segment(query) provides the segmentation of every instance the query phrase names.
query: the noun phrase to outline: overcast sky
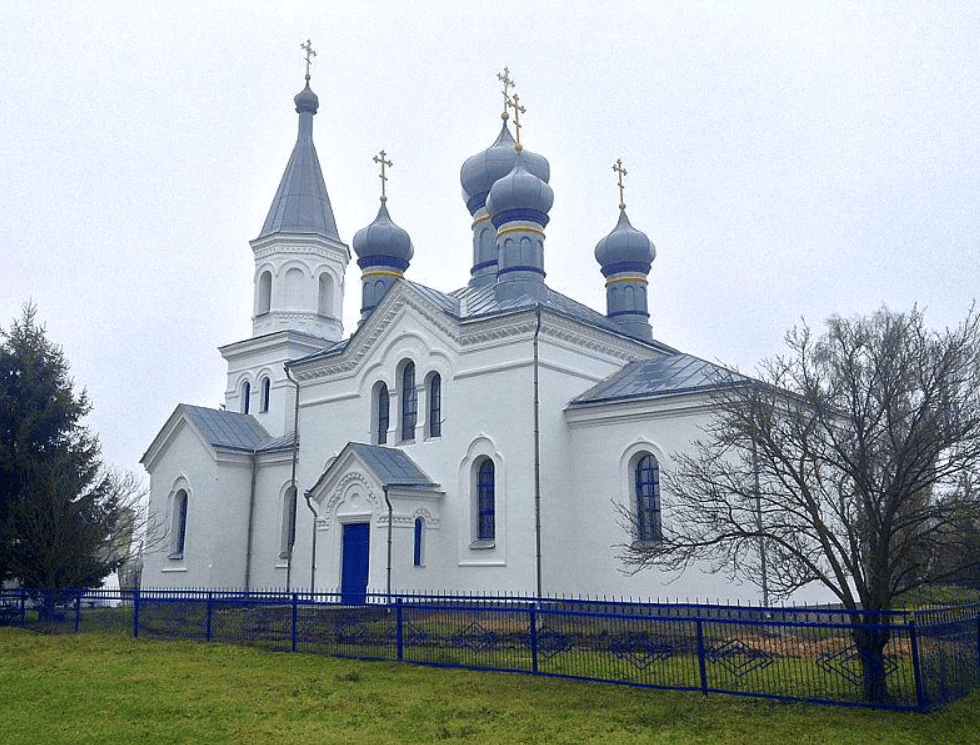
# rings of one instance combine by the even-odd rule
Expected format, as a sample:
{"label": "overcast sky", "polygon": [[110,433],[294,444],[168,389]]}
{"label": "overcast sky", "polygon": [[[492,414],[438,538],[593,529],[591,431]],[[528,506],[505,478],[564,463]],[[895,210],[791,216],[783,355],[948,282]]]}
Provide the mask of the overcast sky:
{"label": "overcast sky", "polygon": [[[100,435],[108,463],[141,472],[138,459],[178,402],[215,406],[224,400],[225,368],[216,346],[250,337],[254,265],[248,241],[257,237],[295,140],[297,121],[291,98],[303,87],[303,41],[310,37],[316,50],[312,86],[321,101],[313,132],[341,236],[346,242],[377,213],[378,176],[371,157],[383,147],[394,161],[388,188],[390,215],[412,236],[416,255],[406,276],[446,292],[466,284],[471,263],[470,220],[460,195],[459,166],[497,136],[502,99],[496,73],[508,65],[524,105],[522,141],[551,162],[555,201],[544,247],[549,286],[605,312],[604,288],[592,250],[616,223],[618,196],[612,162],[621,157],[627,167],[627,213],[658,247],[649,283],[654,337],[684,351],[751,371],[760,359],[779,351],[784,332],[802,317],[818,327],[827,317],[922,305],[932,326],[956,325],[980,291],[980,3],[773,3],[425,2],[50,3],[4,2],[0,36],[0,172],[2,176],[0,325],[7,328],[25,300],[33,299],[53,341],[63,346],[77,384],[87,388],[95,408],[87,423]],[[348,267],[345,329],[353,330],[360,298],[358,268]]]}

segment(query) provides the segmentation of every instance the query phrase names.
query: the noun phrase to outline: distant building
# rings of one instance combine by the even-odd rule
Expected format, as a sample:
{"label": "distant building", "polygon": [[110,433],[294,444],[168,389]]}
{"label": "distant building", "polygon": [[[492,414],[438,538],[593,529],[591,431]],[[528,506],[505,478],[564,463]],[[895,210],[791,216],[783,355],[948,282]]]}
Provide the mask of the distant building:
{"label": "distant building", "polygon": [[[688,570],[681,578],[652,571],[626,576],[618,547],[634,539],[654,542],[671,515],[661,513],[659,476],[675,452],[687,450],[708,416],[713,366],[654,340],[648,315],[647,279],[656,250],[646,235],[631,226],[623,204],[608,236],[596,228],[596,254],[608,293],[605,315],[551,289],[545,284],[546,227],[552,202],[548,160],[517,145],[506,117],[496,141],[461,165],[462,196],[473,219],[471,276],[465,287],[446,293],[407,278],[414,248],[408,234],[391,220],[384,195],[376,220],[353,236],[353,248],[361,274],[362,311],[358,329],[344,338],[341,311],[350,249],[339,236],[311,134],[319,100],[308,85],[295,98],[299,136],[260,234],[251,244],[255,262],[252,337],[220,348],[228,366],[225,408],[218,410],[179,404],[149,447],[142,461],[151,476],[151,507],[169,526],[167,549],[144,556],[143,587],[281,587],[339,590],[355,601],[367,591],[430,590],[758,599],[752,586],[732,586],[723,575]],[[623,505],[637,517],[639,536],[630,537],[616,505]]]}

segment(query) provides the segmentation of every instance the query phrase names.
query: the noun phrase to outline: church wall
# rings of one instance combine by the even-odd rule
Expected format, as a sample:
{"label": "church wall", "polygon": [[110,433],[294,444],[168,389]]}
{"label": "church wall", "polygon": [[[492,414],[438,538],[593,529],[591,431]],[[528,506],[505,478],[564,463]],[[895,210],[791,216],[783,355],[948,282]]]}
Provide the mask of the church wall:
{"label": "church wall", "polygon": [[[541,499],[542,589],[545,594],[577,592],[578,571],[573,565],[582,563],[577,544],[577,531],[583,528],[576,520],[575,505],[583,486],[570,465],[575,460],[574,443],[563,412],[570,401],[621,367],[623,361],[608,358],[545,333],[541,340],[540,359]],[[589,451],[605,451],[606,443],[602,441],[591,441]]]}
{"label": "church wall", "polygon": [[[285,497],[291,482],[291,452],[284,452],[259,456],[259,467],[256,474],[252,535],[252,551],[249,581],[251,588],[286,588],[286,560],[281,558]],[[306,509],[300,490],[297,512]],[[302,540],[297,531],[297,541]],[[308,571],[302,574],[308,577]],[[293,567],[295,577],[295,561]]]}
{"label": "church wall", "polygon": [[[228,362],[228,372],[225,396],[226,407],[229,411],[244,412],[242,396],[243,384],[246,380],[250,387],[250,398],[248,411],[274,438],[292,430],[292,425],[295,387],[285,375],[284,363],[292,357],[298,357],[308,349],[293,348],[285,344],[278,344],[270,351],[266,346],[225,355]],[[262,411],[262,380],[267,376],[271,383],[268,411]]]}
{"label": "church wall", "polygon": [[[612,594],[646,598],[723,601],[740,599],[761,602],[761,591],[753,585],[732,583],[723,573],[712,574],[693,566],[680,575],[649,568],[633,576],[624,573],[625,565],[619,557],[622,545],[630,540],[617,506],[623,504],[633,506],[633,475],[629,461],[641,451],[651,453],[658,459],[661,474],[671,467],[674,454],[688,450],[709,418],[701,406],[670,411],[667,407],[678,403],[675,399],[666,405],[626,402],[606,407],[589,422],[587,413],[573,412],[570,436],[572,443],[571,471],[578,488],[574,494],[573,517],[576,527],[576,550],[568,552],[565,579],[573,592],[596,592],[596,587]],[[662,520],[665,525],[672,519],[669,511],[663,511]],[[594,447],[600,441],[604,447]]]}
{"label": "church wall", "polygon": [[[179,425],[176,434],[151,470],[151,511],[167,533],[159,545],[145,556],[142,587],[241,587],[244,581],[245,533],[248,488],[251,470],[249,456],[219,456],[220,462],[189,426]],[[183,558],[169,558],[174,548],[174,497],[182,489],[188,496]]]}

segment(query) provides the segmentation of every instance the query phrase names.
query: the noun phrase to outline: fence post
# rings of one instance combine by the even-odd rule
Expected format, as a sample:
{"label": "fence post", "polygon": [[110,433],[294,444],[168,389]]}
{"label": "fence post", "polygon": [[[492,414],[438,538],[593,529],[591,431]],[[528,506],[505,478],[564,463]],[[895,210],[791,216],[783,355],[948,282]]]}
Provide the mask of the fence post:
{"label": "fence post", "polygon": [[139,634],[139,613],[140,591],[139,586],[133,589],[133,637],[137,638]]}
{"label": "fence post", "polygon": [[297,648],[297,637],[298,615],[298,597],[297,593],[292,593],[292,613],[291,636],[291,652],[296,652]]}
{"label": "fence post", "polygon": [[927,702],[920,660],[917,629],[914,620],[909,622],[908,627],[910,642],[916,700],[916,709],[923,712],[927,706]]}
{"label": "fence post", "polygon": [[404,640],[403,617],[403,602],[402,597],[396,597],[396,630],[397,652],[397,660],[400,662],[404,661]]}
{"label": "fence post", "polygon": [[706,652],[704,642],[703,620],[699,617],[696,621],[697,631],[697,645],[699,666],[702,694],[708,694],[708,684],[706,662]]}
{"label": "fence post", "polygon": [[207,594],[206,611],[206,640],[211,642],[213,631],[213,594],[210,590]]}
{"label": "fence post", "polygon": [[980,667],[980,613],[979,611],[976,618],[977,636],[977,663]]}
{"label": "fence post", "polygon": [[75,598],[74,607],[75,614],[74,623],[74,632],[78,633],[80,625],[81,607],[81,594],[77,594]]}
{"label": "fence post", "polygon": [[[20,625],[23,626],[26,624],[26,605],[27,593],[25,589],[21,587],[20,594],[20,610],[19,614],[20,618]],[[978,623],[980,623],[980,616],[978,616]]]}
{"label": "fence post", "polygon": [[536,619],[536,604],[532,602],[529,606],[529,625],[532,660],[532,673],[536,675],[539,671],[538,662],[538,641]]}

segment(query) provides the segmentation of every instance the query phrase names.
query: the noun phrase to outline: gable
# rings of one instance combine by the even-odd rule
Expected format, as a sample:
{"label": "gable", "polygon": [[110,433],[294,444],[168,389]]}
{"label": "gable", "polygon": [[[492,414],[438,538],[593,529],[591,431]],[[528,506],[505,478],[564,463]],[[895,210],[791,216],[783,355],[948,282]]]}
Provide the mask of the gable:
{"label": "gable", "polygon": [[263,446],[274,442],[264,428],[250,415],[183,404],[179,404],[149,446],[140,461],[148,471],[152,472],[155,464],[184,430],[190,430],[215,458],[219,452],[251,454]]}

